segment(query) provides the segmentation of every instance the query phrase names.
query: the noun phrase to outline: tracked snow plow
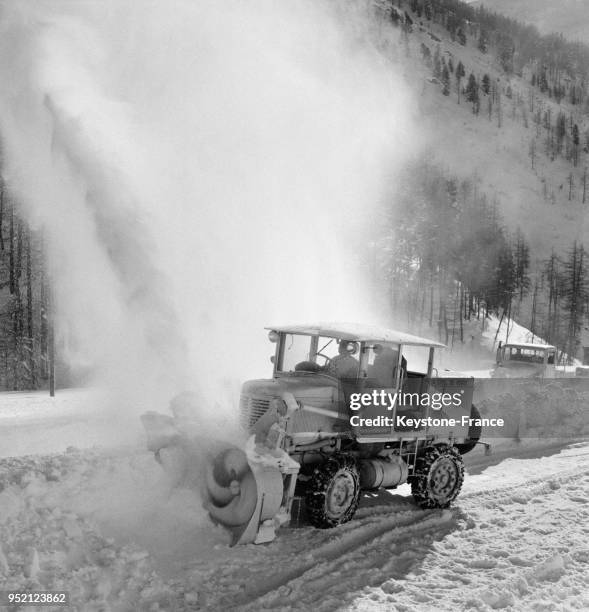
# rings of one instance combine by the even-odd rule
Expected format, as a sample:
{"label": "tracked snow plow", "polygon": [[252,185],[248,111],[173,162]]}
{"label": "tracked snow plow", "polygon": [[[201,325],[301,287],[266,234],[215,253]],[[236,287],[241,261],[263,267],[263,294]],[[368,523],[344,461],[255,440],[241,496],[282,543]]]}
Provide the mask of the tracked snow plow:
{"label": "tracked snow plow", "polygon": [[191,428],[176,409],[174,418],[150,412],[141,416],[148,435],[148,447],[179,486],[197,487],[212,520],[229,530],[232,544],[261,543],[273,540],[277,529],[289,523],[295,492],[304,499],[308,520],[317,527],[333,527],[353,519],[362,491],[396,487],[408,481],[418,506],[446,508],[458,495],[464,478],[462,455],[473,449],[481,435],[480,415],[472,404],[473,378],[432,378],[435,347],[444,346],[436,342],[389,329],[349,324],[321,324],[271,328],[268,337],[275,347],[272,378],[245,382],[241,390],[240,419],[247,441],[242,449],[232,444],[214,443],[201,433],[196,420]]}

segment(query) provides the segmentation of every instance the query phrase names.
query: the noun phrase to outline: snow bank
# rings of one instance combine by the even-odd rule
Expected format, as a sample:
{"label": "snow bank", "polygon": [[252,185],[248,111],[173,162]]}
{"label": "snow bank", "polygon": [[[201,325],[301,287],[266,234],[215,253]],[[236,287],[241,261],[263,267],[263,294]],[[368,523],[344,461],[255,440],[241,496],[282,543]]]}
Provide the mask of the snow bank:
{"label": "snow bank", "polygon": [[227,533],[208,522],[193,491],[173,491],[151,454],[127,449],[73,451],[48,457],[0,458],[0,576],[8,588],[68,589],[78,610],[193,610],[197,609],[282,610],[444,610],[522,610],[588,609],[589,597],[584,587],[589,567],[589,552],[584,531],[589,517],[589,445],[575,444],[561,453],[532,460],[508,459],[466,479],[463,492],[451,509],[426,511],[416,508],[410,497],[386,491],[365,496],[354,520],[333,530],[318,530],[303,524],[282,530],[277,540],[267,545],[229,548]]}
{"label": "snow bank", "polygon": [[[110,455],[98,451],[72,451],[60,455],[3,459],[0,463],[0,576],[7,589],[68,590],[74,603],[85,610],[176,609],[178,596],[181,600],[185,591],[174,588],[156,570],[156,563],[146,549],[178,550],[187,537],[194,537],[205,528],[223,544],[227,539],[223,531],[212,529],[196,494],[189,491],[173,491],[150,453]],[[188,599],[195,596],[188,591]]]}
{"label": "snow bank", "polygon": [[483,417],[502,417],[506,424],[504,428],[495,430],[489,429],[483,430],[483,439],[497,437],[511,438],[511,440],[561,438],[570,440],[589,435],[589,421],[586,408],[589,402],[589,378],[561,378],[559,379],[483,379],[475,381],[474,402]]}

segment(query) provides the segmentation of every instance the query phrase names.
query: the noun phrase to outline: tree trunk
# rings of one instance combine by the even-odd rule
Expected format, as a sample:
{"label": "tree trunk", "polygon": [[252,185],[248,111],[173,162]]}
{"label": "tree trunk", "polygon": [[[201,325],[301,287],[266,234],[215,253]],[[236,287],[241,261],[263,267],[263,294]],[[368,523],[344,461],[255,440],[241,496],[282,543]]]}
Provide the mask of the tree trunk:
{"label": "tree trunk", "polygon": [[496,333],[494,337],[493,348],[494,348],[497,341],[498,334],[499,334],[504,317],[505,313],[505,309],[503,307],[501,317],[497,328]]}
{"label": "tree trunk", "polygon": [[429,325],[430,329],[433,325],[434,302],[434,292],[433,277],[430,277],[430,306]]}
{"label": "tree trunk", "polygon": [[15,270],[14,229],[14,211],[11,206],[10,214],[9,237],[9,289],[12,296],[15,292]]}
{"label": "tree trunk", "polygon": [[4,215],[4,199],[5,201],[4,192],[4,188],[3,184],[0,188],[0,251],[4,251],[3,225]]}
{"label": "tree trunk", "polygon": [[37,381],[35,363],[34,336],[33,315],[33,297],[32,274],[31,234],[29,230],[26,245],[26,279],[27,301],[27,328],[29,367],[31,386],[34,390],[37,386]]}
{"label": "tree trunk", "polygon": [[507,326],[505,342],[506,343],[508,342],[510,330],[511,313],[512,303],[512,297],[510,296],[508,304],[508,311]]}
{"label": "tree trunk", "polygon": [[53,323],[50,318],[48,328],[48,346],[49,384],[49,393],[51,397],[55,397],[55,356],[54,333]]}
{"label": "tree trunk", "polygon": [[463,323],[463,305],[465,304],[464,295],[464,287],[462,283],[460,285],[460,340],[462,344],[464,342]]}

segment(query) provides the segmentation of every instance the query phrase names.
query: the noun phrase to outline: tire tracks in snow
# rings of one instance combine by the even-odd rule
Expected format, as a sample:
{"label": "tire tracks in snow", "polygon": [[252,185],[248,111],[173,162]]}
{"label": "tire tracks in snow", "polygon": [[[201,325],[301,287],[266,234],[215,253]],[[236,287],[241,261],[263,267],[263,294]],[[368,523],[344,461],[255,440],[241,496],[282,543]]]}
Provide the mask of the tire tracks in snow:
{"label": "tire tracks in snow", "polygon": [[289,569],[263,578],[247,585],[242,594],[220,601],[226,609],[252,610],[263,608],[311,606],[314,592],[320,591],[325,605],[321,610],[335,609],[343,603],[334,595],[333,606],[329,606],[329,591],[340,591],[344,581],[349,592],[352,581],[358,589],[375,584],[383,584],[398,568],[393,567],[394,551],[402,550],[407,572],[418,560],[402,546],[418,536],[421,543],[424,539],[441,539],[454,528],[459,528],[459,520],[467,518],[469,512],[480,506],[493,507],[522,502],[522,497],[530,499],[554,492],[556,488],[577,479],[588,471],[586,464],[574,468],[531,478],[523,476],[521,482],[480,490],[466,491],[458,499],[453,508],[445,511],[410,509],[403,503],[367,507],[361,519],[347,524],[348,531],[336,540],[325,544],[313,553],[312,558]]}
{"label": "tire tracks in snow", "polygon": [[[418,534],[421,538],[425,532],[438,532],[443,525],[445,534],[456,523],[455,514],[449,510],[422,510],[416,509],[394,514],[388,518],[383,518],[385,512],[371,515],[369,523],[363,522],[342,537],[326,544],[314,552],[312,558],[303,563],[270,576],[266,576],[246,586],[242,595],[218,602],[227,610],[246,610],[288,605],[294,603],[289,594],[295,595],[296,602],[301,603],[301,593],[309,593],[308,586],[312,582],[319,581],[322,592],[328,579],[341,574],[335,567],[346,566],[346,575],[360,576],[365,565],[368,561],[370,573],[374,570],[371,560],[374,556],[370,554],[374,549],[402,543],[413,538]],[[282,600],[276,603],[272,601],[264,601],[265,597],[275,590],[277,596],[270,598]],[[368,585],[365,575],[361,582]],[[306,586],[299,588],[301,582]]]}

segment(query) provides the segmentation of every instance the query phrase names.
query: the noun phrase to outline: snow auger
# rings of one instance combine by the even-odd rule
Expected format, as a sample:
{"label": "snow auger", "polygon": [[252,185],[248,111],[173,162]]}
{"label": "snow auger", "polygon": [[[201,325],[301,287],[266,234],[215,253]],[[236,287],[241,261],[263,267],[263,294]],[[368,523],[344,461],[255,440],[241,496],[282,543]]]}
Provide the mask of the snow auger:
{"label": "snow auger", "polygon": [[231,532],[231,545],[273,541],[277,528],[289,524],[295,492],[304,500],[309,523],[320,528],[333,528],[352,519],[364,492],[382,488],[391,489],[408,482],[418,506],[442,509],[454,501],[460,492],[464,470],[462,456],[480,443],[482,418],[472,401],[474,378],[434,378],[434,349],[443,345],[434,341],[379,327],[350,324],[315,324],[271,328],[268,337],[275,345],[272,378],[246,381],[241,388],[240,420],[247,442],[243,448],[230,443],[211,442],[196,419],[187,418],[190,402],[173,401],[174,418],[149,412],[141,417],[148,434],[148,446],[178,485],[198,488],[211,519]]}
{"label": "snow auger", "polygon": [[212,520],[226,528],[232,535],[231,545],[239,544],[271,542],[274,538],[276,529],[290,520],[290,508],[299,467],[297,463],[291,460],[285,452],[273,454],[268,449],[256,448],[253,436],[248,442],[244,451],[234,447],[225,449],[214,457],[210,458],[206,465],[205,488],[206,500],[204,504]]}
{"label": "snow auger", "polygon": [[197,488],[212,521],[226,528],[231,535],[231,545],[253,543],[258,544],[273,541],[277,527],[290,522],[290,513],[299,467],[298,463],[279,447],[284,435],[284,419],[273,418],[267,430],[258,429],[258,433],[248,439],[243,450],[233,445],[215,442],[198,435],[190,435],[191,428],[179,419],[149,411],[141,416],[148,438],[148,449],[153,451],[157,459],[172,479],[174,485]]}

